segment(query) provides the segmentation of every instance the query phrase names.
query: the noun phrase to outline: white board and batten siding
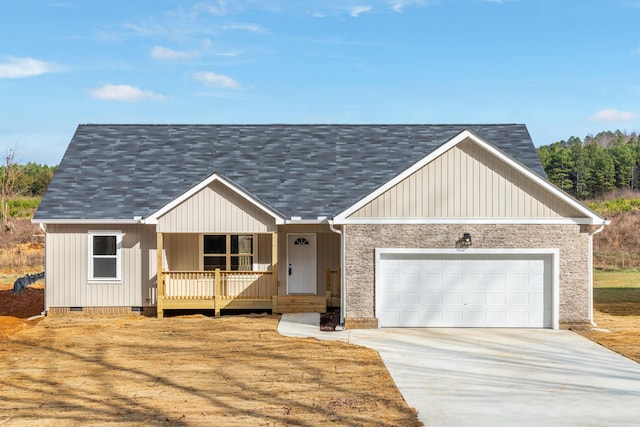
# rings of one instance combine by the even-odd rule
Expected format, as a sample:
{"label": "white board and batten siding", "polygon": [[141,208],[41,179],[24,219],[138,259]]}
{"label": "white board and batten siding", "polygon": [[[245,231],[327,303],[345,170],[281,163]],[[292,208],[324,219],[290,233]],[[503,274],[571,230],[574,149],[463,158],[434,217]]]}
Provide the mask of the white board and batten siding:
{"label": "white board and batten siding", "polygon": [[473,141],[466,140],[459,143],[365,205],[348,217],[352,219],[383,218],[559,218],[584,217],[584,215],[544,188]]}
{"label": "white board and batten siding", "polygon": [[218,181],[214,181],[159,218],[157,228],[158,232],[169,233],[265,233],[278,231],[274,218],[251,202]]}
{"label": "white board and batten siding", "polygon": [[376,315],[380,327],[497,327],[558,328],[558,251],[554,249],[474,250],[463,251],[435,249],[377,249],[376,254]]}
{"label": "white board and batten siding", "polygon": [[[152,306],[156,304],[156,235],[154,226],[105,224],[75,225],[49,224],[47,228],[45,265],[46,273],[46,282],[45,293],[46,309],[54,307],[129,307]],[[88,277],[89,256],[88,239],[88,231],[120,231],[122,236],[121,281],[90,281]]]}

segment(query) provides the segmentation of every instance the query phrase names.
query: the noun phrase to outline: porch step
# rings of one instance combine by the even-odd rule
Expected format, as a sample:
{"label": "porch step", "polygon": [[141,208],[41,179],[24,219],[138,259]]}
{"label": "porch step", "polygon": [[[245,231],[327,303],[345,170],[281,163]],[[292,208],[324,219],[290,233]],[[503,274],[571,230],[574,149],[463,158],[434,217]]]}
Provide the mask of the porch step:
{"label": "porch step", "polygon": [[285,296],[280,296],[274,297],[274,312],[281,313],[291,313],[312,312],[323,313],[327,311],[326,298],[327,297],[310,295],[289,295]]}

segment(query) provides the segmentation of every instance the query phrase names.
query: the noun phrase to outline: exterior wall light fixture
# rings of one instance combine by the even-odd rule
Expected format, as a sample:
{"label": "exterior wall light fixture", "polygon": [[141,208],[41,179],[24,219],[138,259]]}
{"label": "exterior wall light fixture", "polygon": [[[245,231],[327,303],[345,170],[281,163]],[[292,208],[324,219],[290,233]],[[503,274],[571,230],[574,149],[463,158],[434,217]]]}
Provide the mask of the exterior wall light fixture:
{"label": "exterior wall light fixture", "polygon": [[457,248],[467,248],[471,246],[472,245],[472,241],[471,234],[469,233],[463,233],[463,235],[461,238],[457,240],[456,245]]}

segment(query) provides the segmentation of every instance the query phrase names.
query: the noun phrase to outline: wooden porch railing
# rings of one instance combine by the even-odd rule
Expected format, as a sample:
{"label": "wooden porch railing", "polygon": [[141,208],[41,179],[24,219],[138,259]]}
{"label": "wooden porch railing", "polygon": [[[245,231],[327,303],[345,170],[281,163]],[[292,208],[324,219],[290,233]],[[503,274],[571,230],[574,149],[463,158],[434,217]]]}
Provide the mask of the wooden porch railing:
{"label": "wooden porch railing", "polygon": [[225,299],[268,299],[277,294],[277,288],[271,279],[272,272],[268,271],[261,272],[247,271],[226,271],[216,270],[214,271],[170,271],[164,272],[165,278],[165,284],[164,295],[166,299],[213,299],[215,295]]}
{"label": "wooden porch railing", "polygon": [[162,317],[163,309],[214,309],[217,316],[221,308],[228,308],[246,309],[251,308],[271,308],[272,300],[277,294],[277,284],[272,271],[222,271],[218,269],[213,271],[162,271],[158,295],[158,316]]}

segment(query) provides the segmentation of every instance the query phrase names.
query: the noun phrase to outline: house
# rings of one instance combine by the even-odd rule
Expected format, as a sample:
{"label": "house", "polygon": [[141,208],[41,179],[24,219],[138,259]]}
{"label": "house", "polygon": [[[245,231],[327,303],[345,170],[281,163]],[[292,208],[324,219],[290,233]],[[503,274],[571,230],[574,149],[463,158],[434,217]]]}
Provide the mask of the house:
{"label": "house", "polygon": [[157,312],[159,317],[173,309],[211,309],[217,314],[227,309],[272,309],[276,312],[325,310],[328,305],[339,306],[345,328],[452,326],[557,328],[592,321],[592,236],[607,224],[606,220],[547,181],[526,126],[517,124],[459,125],[79,125],[33,220],[46,231],[46,312]]}

